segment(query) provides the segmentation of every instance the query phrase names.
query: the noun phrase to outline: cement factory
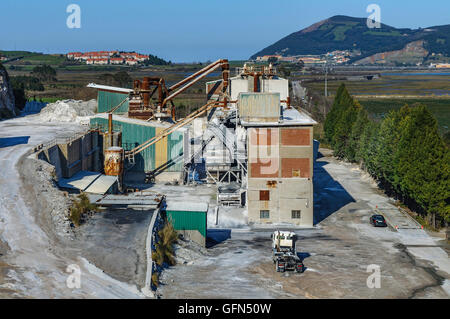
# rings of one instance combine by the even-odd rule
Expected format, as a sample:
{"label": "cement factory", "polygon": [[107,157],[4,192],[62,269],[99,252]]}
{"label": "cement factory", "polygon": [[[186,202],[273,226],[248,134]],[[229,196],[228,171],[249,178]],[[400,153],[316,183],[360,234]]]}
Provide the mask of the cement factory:
{"label": "cement factory", "polygon": [[[38,158],[43,159],[55,166],[60,176],[59,187],[70,192],[85,192],[99,205],[106,203],[106,198],[118,205],[133,205],[134,192],[142,190],[129,185],[146,184],[151,192],[151,184],[166,183],[190,185],[200,183],[217,184],[217,206],[231,206],[248,207],[248,225],[268,224],[313,227],[313,170],[314,152],[313,127],[316,123],[307,113],[292,106],[290,102],[288,80],[278,77],[274,66],[248,65],[237,69],[235,75],[231,76],[228,60],[218,60],[179,82],[168,87],[163,78],[149,77],[134,81],[133,89],[119,88],[91,83],[87,86],[98,91],[98,113],[90,119],[90,127],[87,133],[70,139],[39,147]],[[222,73],[221,79],[206,83],[206,104],[184,118],[176,120],[173,99],[202,78],[218,70]],[[188,230],[186,225],[181,225],[177,230]],[[203,205],[203,213],[208,207]],[[205,237],[199,241],[204,244]]]}

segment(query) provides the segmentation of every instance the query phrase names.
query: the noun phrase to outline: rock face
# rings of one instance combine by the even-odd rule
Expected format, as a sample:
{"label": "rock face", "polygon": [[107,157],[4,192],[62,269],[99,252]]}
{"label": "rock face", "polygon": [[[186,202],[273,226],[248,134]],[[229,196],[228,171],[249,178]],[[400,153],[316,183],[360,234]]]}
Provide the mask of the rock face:
{"label": "rock face", "polygon": [[355,65],[374,64],[387,64],[407,62],[412,63],[418,63],[422,62],[424,58],[428,55],[428,51],[424,47],[424,40],[420,40],[409,43],[401,50],[386,52],[378,53],[369,57],[360,60],[354,63]]}
{"label": "rock face", "polygon": [[5,68],[0,64],[0,118],[7,117],[11,117],[16,115],[15,110],[15,101],[12,87],[9,78],[8,74]]}

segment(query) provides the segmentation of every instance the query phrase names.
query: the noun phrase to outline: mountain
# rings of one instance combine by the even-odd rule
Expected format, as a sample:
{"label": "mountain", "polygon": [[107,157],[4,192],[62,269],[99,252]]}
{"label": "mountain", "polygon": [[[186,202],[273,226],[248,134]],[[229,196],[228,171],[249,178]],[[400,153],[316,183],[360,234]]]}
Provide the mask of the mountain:
{"label": "mountain", "polygon": [[358,18],[339,15],[316,23],[307,28],[289,35],[269,46],[254,54],[250,59],[254,59],[258,56],[278,54],[284,56],[307,55],[318,55],[337,50],[359,50],[361,54],[358,59],[368,57],[378,53],[402,50],[411,42],[420,41],[428,54],[434,53],[446,56],[450,56],[450,25],[436,26],[423,29],[413,29],[403,28],[399,29],[385,24],[381,24],[381,28],[375,29],[369,29],[367,26],[367,18]]}

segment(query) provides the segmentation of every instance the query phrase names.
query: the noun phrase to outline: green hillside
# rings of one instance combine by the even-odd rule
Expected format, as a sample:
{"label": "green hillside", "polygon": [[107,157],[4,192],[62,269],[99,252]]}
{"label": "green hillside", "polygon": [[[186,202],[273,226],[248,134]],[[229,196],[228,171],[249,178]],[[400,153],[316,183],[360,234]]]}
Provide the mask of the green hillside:
{"label": "green hillside", "polygon": [[298,32],[293,33],[271,45],[254,54],[250,59],[254,59],[258,56],[277,54],[285,56],[305,55],[309,54],[316,55],[324,54],[336,50],[350,50],[355,49],[360,50],[362,55],[357,58],[360,59],[378,53],[403,49],[407,43],[419,40],[425,40],[424,47],[431,53],[440,53],[446,56],[450,56],[450,25],[430,27],[431,28],[413,30],[411,29],[398,29],[384,24],[378,29],[369,29],[367,26],[367,18],[357,18],[345,16],[335,16],[324,20]]}

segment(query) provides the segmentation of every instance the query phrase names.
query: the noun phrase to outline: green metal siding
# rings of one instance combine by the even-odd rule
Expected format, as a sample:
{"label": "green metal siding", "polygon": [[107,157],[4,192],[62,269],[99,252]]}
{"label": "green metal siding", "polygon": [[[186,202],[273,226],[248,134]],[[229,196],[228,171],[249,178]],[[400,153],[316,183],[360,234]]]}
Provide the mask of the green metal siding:
{"label": "green metal siding", "polygon": [[[114,120],[113,121],[113,126],[122,130],[122,146],[126,151],[130,150],[155,136],[156,128],[148,125],[143,125]],[[183,132],[172,132],[167,138],[167,160],[170,164],[165,171],[172,172],[180,172],[183,168],[183,160],[184,136]],[[147,172],[155,170],[155,145],[154,144],[135,156],[136,164],[129,170],[132,171]],[[108,125],[108,120],[103,118],[91,118],[90,123],[92,127],[99,126],[105,129]]]}
{"label": "green metal siding", "polygon": [[[108,112],[115,107],[121,103],[124,99],[128,97],[128,93],[110,92],[106,91],[98,90],[98,113],[103,113]],[[128,101],[125,101],[113,114],[123,114],[128,112],[129,106]]]}
{"label": "green metal siding", "polygon": [[175,230],[198,230],[202,235],[202,236],[206,237],[207,229],[207,212],[180,211],[172,211],[166,210],[167,217],[173,224]]}
{"label": "green metal siding", "polygon": [[170,166],[168,171],[177,172],[183,170],[184,160],[183,156],[184,144],[184,132],[172,132],[167,138],[167,156],[168,160],[171,160]]}

